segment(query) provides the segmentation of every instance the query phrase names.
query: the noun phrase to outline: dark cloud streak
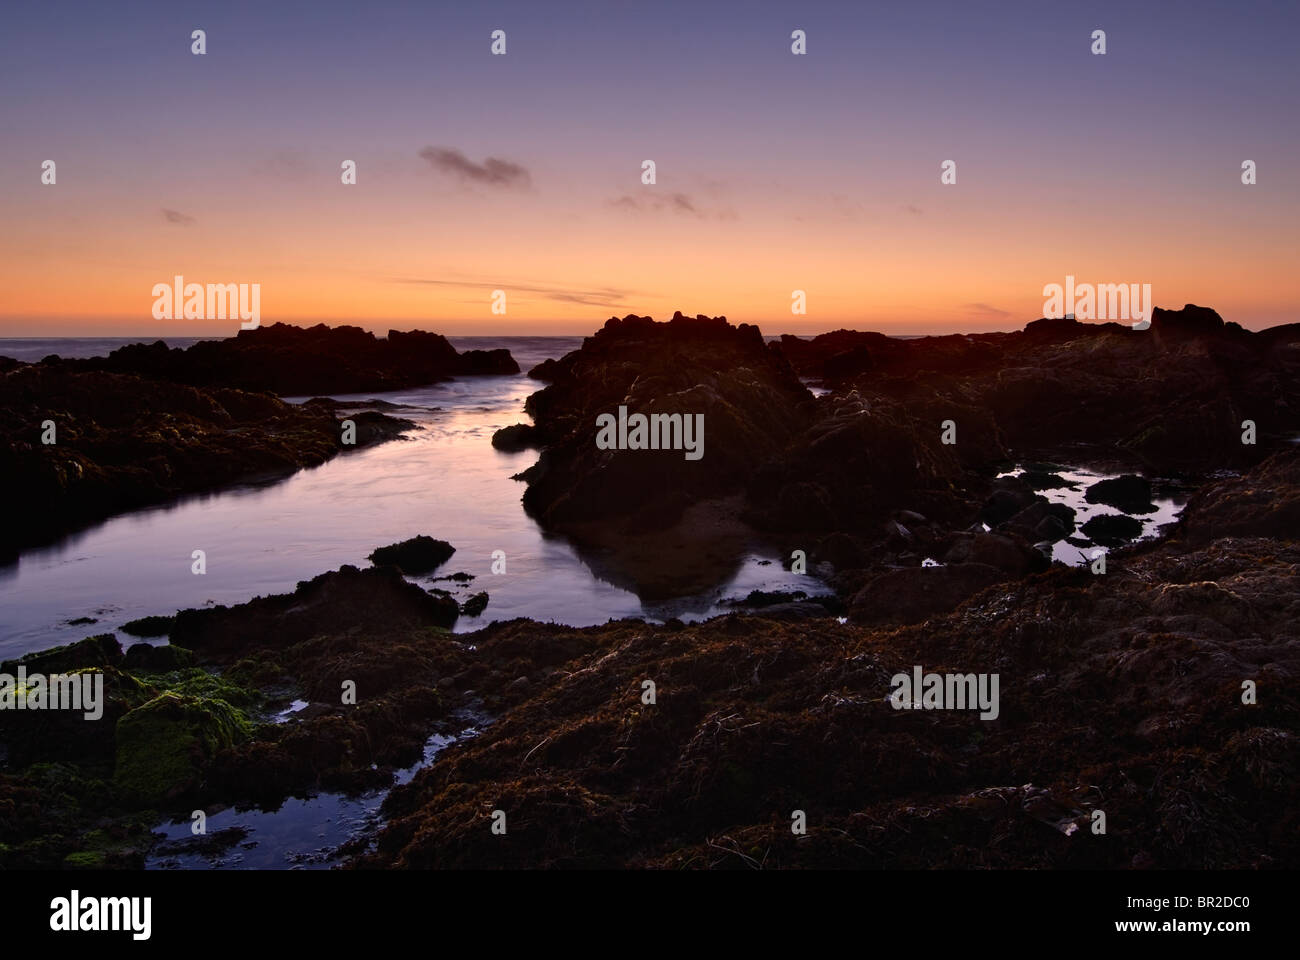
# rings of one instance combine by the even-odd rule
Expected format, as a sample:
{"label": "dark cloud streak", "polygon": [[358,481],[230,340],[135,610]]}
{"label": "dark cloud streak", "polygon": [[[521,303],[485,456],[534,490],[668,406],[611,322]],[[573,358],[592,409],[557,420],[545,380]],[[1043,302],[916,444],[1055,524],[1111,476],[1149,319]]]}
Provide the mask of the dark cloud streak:
{"label": "dark cloud streak", "polygon": [[508,188],[529,186],[531,182],[529,171],[520,164],[494,157],[487,157],[482,164],[475,163],[457,149],[427,147],[420,150],[418,155],[439,172],[458,177],[462,180],[492,187]]}

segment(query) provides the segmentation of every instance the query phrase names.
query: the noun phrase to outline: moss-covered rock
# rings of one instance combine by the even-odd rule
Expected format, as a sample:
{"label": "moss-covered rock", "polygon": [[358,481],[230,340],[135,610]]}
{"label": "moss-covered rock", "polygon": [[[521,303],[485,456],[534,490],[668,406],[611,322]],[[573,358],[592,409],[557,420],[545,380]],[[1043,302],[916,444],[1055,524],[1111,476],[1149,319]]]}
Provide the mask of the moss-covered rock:
{"label": "moss-covered rock", "polygon": [[144,637],[165,636],[171,631],[174,621],[174,616],[147,616],[132,620],[122,625],[121,630],[131,635]]}
{"label": "moss-covered rock", "polygon": [[80,851],[68,854],[63,861],[63,866],[68,869],[83,870],[91,870],[104,869],[106,865],[106,857],[103,851],[96,850],[92,851]]}
{"label": "moss-covered rock", "polygon": [[[192,651],[182,647],[169,644],[156,646],[148,643],[136,643],[127,649],[124,661],[125,668],[129,670],[148,672],[164,672],[192,666],[194,659]],[[173,618],[167,618],[169,625]]]}
{"label": "moss-covered rock", "polygon": [[15,674],[21,664],[29,674],[65,673],[81,668],[119,664],[124,656],[119,642],[112,633],[93,636],[74,643],[57,646],[13,660],[3,661],[0,665],[0,672]]}
{"label": "moss-covered rock", "polygon": [[124,715],[116,725],[116,764],[114,779],[120,788],[142,799],[166,801],[185,795],[197,787],[204,767],[220,750],[232,747],[248,739],[252,731],[251,725],[241,711],[220,699],[166,692]]}
{"label": "moss-covered rock", "polygon": [[219,700],[246,711],[257,706],[265,699],[261,693],[237,679],[224,674],[213,673],[199,667],[189,667],[155,674],[146,674],[150,683],[164,691],[187,696]]}

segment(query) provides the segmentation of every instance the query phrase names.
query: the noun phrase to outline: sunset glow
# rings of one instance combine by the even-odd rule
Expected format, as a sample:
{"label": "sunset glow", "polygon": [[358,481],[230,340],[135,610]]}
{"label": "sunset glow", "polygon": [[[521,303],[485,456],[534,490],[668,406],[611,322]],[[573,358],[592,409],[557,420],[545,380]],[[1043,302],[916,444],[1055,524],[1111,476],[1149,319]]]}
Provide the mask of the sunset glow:
{"label": "sunset glow", "polygon": [[[811,53],[792,58],[785,46],[796,15],[782,5],[746,6],[746,17],[593,5],[590,18],[553,19],[528,3],[447,10],[419,5],[365,19],[349,4],[227,12],[160,5],[146,22],[118,27],[106,8],[76,14],[105,21],[91,30],[32,6],[15,11],[0,42],[7,134],[1,139],[0,336],[231,334],[228,322],[153,320],[151,286],[179,274],[199,282],[261,283],[263,321],[354,323],[375,329],[424,327],[447,333],[588,333],[612,314],[720,313],[779,334],[849,327],[907,333],[1016,329],[1042,313],[1042,287],[1066,276],[1151,284],[1156,305],[1206,304],[1251,329],[1291,321],[1289,279],[1300,207],[1295,178],[1297,80],[1289,48],[1294,8],[1240,16],[1230,7],[1197,3],[1198,19],[1169,22],[1122,5],[1018,18],[1014,4],[995,12],[934,2],[886,12],[828,3],[798,10]],[[1089,56],[1087,36],[1101,21],[1117,40],[1104,58]],[[510,56],[482,56],[494,27],[509,27]],[[208,33],[207,56],[191,56],[187,37],[199,20]],[[476,177],[490,158],[517,167],[518,176]],[[507,291],[506,316],[489,312],[491,290]],[[1259,184],[1241,185],[1242,160],[1258,163]],[[57,161],[57,186],[39,182],[43,160]],[[794,289],[807,291],[807,316],[790,314]],[[957,184],[940,185],[940,163],[957,162]],[[340,184],[342,161],[357,162],[357,185]],[[641,184],[642,160],[656,160],[657,183]],[[440,149],[464,158],[463,168],[429,159]]]}

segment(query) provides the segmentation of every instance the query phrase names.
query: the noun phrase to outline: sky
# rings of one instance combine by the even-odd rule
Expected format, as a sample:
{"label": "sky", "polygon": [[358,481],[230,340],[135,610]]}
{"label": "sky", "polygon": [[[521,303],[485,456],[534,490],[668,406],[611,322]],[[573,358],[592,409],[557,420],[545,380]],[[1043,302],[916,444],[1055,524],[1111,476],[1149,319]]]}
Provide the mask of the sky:
{"label": "sky", "polygon": [[[376,330],[425,328],[448,334],[588,334],[612,315],[700,313],[759,324],[767,334],[851,328],[906,334],[1018,329],[1043,314],[1047,283],[1149,283],[1156,306],[1208,305],[1252,330],[1296,320],[1292,292],[1300,217],[1300,72],[1294,60],[1300,2],[815,2],[363,2],[7,2],[0,34],[0,337],[233,335],[238,319],[154,319],[156,283],[258,283],[262,321],[352,323]],[[506,31],[506,55],[491,54],[493,30]],[[792,54],[792,31],[805,31],[807,54]],[[1242,184],[1242,161],[1255,161],[1257,183]],[[356,162],[356,184],[341,183],[342,162]],[[206,53],[192,54],[193,30],[205,30]],[[805,291],[806,314],[792,314],[793,291]],[[43,161],[55,160],[55,184],[42,184]],[[643,160],[655,161],[656,183],[642,183]],[[1106,54],[1092,53],[1096,29],[1105,30]],[[505,291],[505,314],[493,313],[493,290]],[[955,162],[956,183],[940,182],[946,160]]]}

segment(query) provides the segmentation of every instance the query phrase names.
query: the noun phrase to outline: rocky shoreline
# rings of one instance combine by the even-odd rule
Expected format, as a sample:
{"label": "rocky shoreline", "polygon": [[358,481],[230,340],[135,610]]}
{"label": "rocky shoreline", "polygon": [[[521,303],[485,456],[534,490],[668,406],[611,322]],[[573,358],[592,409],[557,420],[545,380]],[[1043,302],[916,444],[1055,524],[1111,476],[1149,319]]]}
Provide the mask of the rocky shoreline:
{"label": "rocky shoreline", "polygon": [[[49,712],[0,712],[0,867],[143,867],[160,818],[241,803],[274,810],[287,796],[390,788],[379,833],[338,851],[350,868],[1058,867],[1128,869],[1294,867],[1300,860],[1300,453],[1296,329],[1246,333],[1202,308],[1155,312],[1150,337],[1120,326],[1038,321],[1021,333],[898,341],[850,332],[765,344],[756,328],[705,318],[612,320],[580,350],[532,371],[545,386],[527,402],[534,422],[494,443],[541,447],[538,464],[522,474],[528,513],[648,597],[720,581],[730,563],[757,539],[806,558],[837,596],[750,595],[737,612],[695,624],[625,620],[583,629],[518,619],[459,635],[448,631],[469,604],[405,578],[452,564],[455,546],[428,536],[376,548],[370,568],[344,567],[301,583],[292,594],[182,612],[164,623],[170,643],[123,648],[111,634],[0,665],[0,673],[91,670],[105,675],[105,723]],[[675,450],[598,450],[595,418],[622,405],[635,412],[706,414],[705,472]],[[996,716],[965,709],[895,710],[891,678],[917,669],[1000,678]],[[1046,494],[1062,488],[1061,464],[1106,463],[1118,474],[1079,491],[1085,502],[1114,509],[1085,522]],[[1176,523],[1143,541],[1121,520],[1148,515],[1163,477],[1192,491]],[[418,763],[427,743],[468,711],[492,718],[479,736],[450,745],[405,784],[394,773]],[[1051,546],[1066,541],[1110,547],[1103,566],[1050,563]],[[815,398],[800,378],[820,378],[830,392]],[[1241,443],[1245,419],[1257,421],[1258,443]]]}
{"label": "rocky shoreline", "polygon": [[376,391],[444,381],[455,375],[514,373],[519,369],[507,350],[458,352],[439,334],[391,332],[386,340],[352,327],[305,329],[276,323],[223,341],[203,341],[185,349],[170,350],[161,342],[123,347],[102,358],[66,360],[53,356],[31,365],[0,357],[0,471],[23,507],[0,532],[0,563],[15,561],[21,549],[40,545],[119,513],[233,485],[280,478],[343,453],[402,437],[415,423],[368,407],[342,406],[323,396],[299,405],[284,402],[278,396]]}
{"label": "rocky shoreline", "polygon": [[418,330],[407,332],[391,330],[382,339],[358,327],[317,325],[307,328],[277,323],[252,330],[242,330],[233,338],[199,342],[187,348],[170,349],[161,341],[124,346],[103,357],[69,362],[83,369],[136,374],[200,387],[219,386],[291,396],[388,391],[446,381],[457,376],[517,374],[520,369],[506,349],[458,352],[443,335]]}

